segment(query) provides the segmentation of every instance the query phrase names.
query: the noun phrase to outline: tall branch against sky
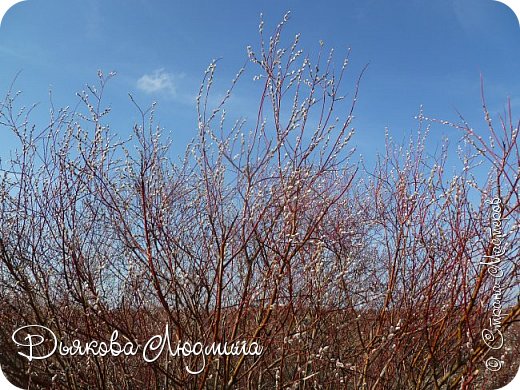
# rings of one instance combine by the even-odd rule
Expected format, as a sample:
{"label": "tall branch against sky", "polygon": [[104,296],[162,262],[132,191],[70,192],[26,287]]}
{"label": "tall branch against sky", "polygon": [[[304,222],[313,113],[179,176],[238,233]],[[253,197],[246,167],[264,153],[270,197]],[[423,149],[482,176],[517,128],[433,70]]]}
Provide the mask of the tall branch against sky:
{"label": "tall branch against sky", "polygon": [[261,2],[189,3],[130,1],[28,1],[17,4],[0,26],[0,136],[0,352],[1,369],[14,385],[33,389],[396,389],[495,389],[510,382],[518,368],[520,303],[518,262],[520,226],[519,169],[520,27],[503,5],[490,1],[465,1],[328,2],[310,7],[296,6],[290,1],[267,5]]}

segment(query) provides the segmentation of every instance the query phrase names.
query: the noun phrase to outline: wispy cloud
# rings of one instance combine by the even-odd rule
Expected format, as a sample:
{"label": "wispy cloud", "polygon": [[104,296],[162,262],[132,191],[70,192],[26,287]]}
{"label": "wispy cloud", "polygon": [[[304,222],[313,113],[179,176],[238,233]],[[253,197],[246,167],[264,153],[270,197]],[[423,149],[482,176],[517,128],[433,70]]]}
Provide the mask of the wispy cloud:
{"label": "wispy cloud", "polygon": [[142,75],[137,81],[137,88],[142,91],[148,94],[158,93],[159,92],[166,93],[174,97],[177,95],[176,85],[175,81],[178,76],[167,72],[163,69],[158,69],[151,73]]}

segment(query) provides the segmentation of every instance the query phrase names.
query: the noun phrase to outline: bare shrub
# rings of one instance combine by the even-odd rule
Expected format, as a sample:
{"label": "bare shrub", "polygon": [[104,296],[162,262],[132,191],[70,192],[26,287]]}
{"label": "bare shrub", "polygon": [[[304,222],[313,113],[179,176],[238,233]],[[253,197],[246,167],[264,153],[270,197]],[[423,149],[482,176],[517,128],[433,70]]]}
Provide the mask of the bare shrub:
{"label": "bare shrub", "polygon": [[[103,109],[102,94],[111,75],[98,74],[98,83],[79,94],[81,109],[52,110],[48,127],[40,130],[30,124],[28,111],[18,111],[15,94],[10,91],[1,105],[0,122],[21,142],[8,165],[1,169],[0,258],[2,368],[13,382],[27,388],[262,388],[441,389],[489,386],[508,379],[486,371],[482,360],[493,351],[480,337],[492,315],[495,277],[479,262],[497,246],[490,235],[490,200],[499,197],[504,225],[501,289],[503,352],[510,378],[517,363],[511,356],[519,341],[505,330],[518,318],[517,287],[518,225],[518,126],[509,110],[496,127],[483,104],[489,139],[463,121],[449,124],[458,130],[462,166],[458,174],[449,177],[447,141],[437,155],[428,153],[426,143],[432,120],[419,113],[417,136],[402,146],[387,136],[386,152],[369,171],[353,159],[353,117],[360,75],[346,100],[342,85],[349,57],[337,64],[323,46],[314,62],[299,49],[299,35],[286,47],[281,36],[287,15],[267,41],[260,24],[260,48],[247,48],[261,93],[257,115],[252,122],[228,117],[225,106],[244,70],[240,70],[221,102],[214,107],[209,103],[218,62],[209,65],[197,97],[198,135],[179,162],[171,157],[170,143],[154,120],[155,105],[146,110],[135,104],[141,118],[129,140],[118,140],[108,124],[109,109]],[[167,356],[146,363],[140,356],[65,356],[55,353],[47,359],[28,362],[10,339],[15,329],[33,323],[52,329],[59,340],[108,340],[115,329],[121,342],[142,343],[168,326],[174,347],[180,341],[211,343],[257,342],[264,348],[261,356]],[[490,174],[484,182],[476,171],[484,169]]]}

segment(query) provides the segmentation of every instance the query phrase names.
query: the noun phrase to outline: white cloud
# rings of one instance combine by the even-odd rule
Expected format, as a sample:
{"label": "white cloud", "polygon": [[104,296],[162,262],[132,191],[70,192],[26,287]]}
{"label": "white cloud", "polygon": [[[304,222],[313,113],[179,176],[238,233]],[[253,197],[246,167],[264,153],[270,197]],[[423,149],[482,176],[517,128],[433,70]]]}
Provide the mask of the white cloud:
{"label": "white cloud", "polygon": [[149,94],[160,92],[164,92],[174,96],[176,95],[175,75],[167,72],[163,69],[159,69],[150,74],[145,74],[137,80],[137,88],[142,91]]}

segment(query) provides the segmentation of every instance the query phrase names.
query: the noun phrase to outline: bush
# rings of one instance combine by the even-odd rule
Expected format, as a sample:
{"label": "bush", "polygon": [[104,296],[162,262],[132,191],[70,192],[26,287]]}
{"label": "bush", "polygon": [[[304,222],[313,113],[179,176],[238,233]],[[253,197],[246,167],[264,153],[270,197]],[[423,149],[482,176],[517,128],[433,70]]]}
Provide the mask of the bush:
{"label": "bush", "polygon": [[[103,109],[102,94],[112,74],[99,73],[99,84],[80,94],[84,111],[52,110],[49,127],[39,131],[29,123],[29,113],[15,109],[17,94],[8,93],[1,107],[0,120],[21,142],[8,167],[2,169],[0,227],[1,365],[12,382],[25,388],[259,388],[438,389],[499,386],[513,377],[519,341],[509,328],[518,319],[520,308],[516,300],[518,241],[518,127],[510,110],[496,128],[483,101],[488,137],[482,137],[466,123],[444,123],[460,130],[461,170],[452,178],[446,173],[447,141],[436,155],[428,153],[425,145],[431,124],[436,122],[420,113],[418,133],[407,145],[396,144],[388,134],[386,152],[371,171],[353,159],[352,124],[360,76],[347,103],[341,85],[348,58],[335,71],[333,54],[325,55],[323,46],[314,63],[298,47],[299,36],[285,48],[281,42],[286,16],[267,43],[260,26],[261,44],[257,52],[248,47],[248,57],[259,72],[257,82],[263,93],[253,122],[228,120],[225,106],[243,70],[215,109],[209,106],[217,62],[209,65],[197,98],[198,135],[179,163],[171,158],[170,144],[154,121],[154,105],[146,111],[135,105],[143,120],[133,128],[133,139],[119,142],[108,124],[109,109]],[[45,359],[29,361],[17,352],[29,353],[12,340],[23,341],[22,332],[13,337],[15,329],[34,323],[50,329],[67,346],[74,339],[108,341],[116,329],[121,343],[143,343],[168,328],[173,351],[178,341],[201,344],[255,342],[264,349],[260,355],[169,356],[165,349],[156,361],[146,362],[139,356],[72,356],[56,353]],[[504,345],[499,348],[480,333],[487,328],[498,344],[502,334]],[[481,163],[490,173],[484,183],[476,172]],[[484,361],[504,366],[502,371],[485,370]],[[53,347],[48,339],[34,354]],[[482,265],[485,260],[500,259],[495,265]]]}

